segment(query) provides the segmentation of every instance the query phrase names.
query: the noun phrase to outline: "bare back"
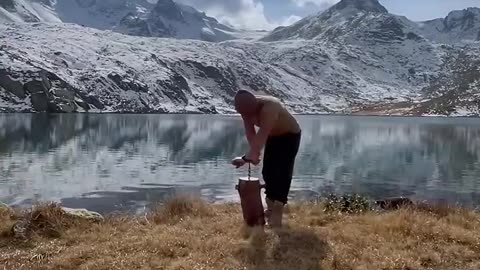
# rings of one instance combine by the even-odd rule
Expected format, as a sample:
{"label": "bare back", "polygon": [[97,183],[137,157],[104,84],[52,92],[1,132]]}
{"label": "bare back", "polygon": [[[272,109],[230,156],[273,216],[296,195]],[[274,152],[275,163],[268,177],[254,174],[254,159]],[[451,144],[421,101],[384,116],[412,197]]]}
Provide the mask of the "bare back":
{"label": "bare back", "polygon": [[269,135],[274,136],[282,135],[288,133],[297,133],[301,131],[300,127],[298,123],[291,113],[287,110],[277,98],[269,96],[256,95],[257,100],[262,106],[255,120],[255,125],[260,127],[262,125],[261,120],[270,117],[276,117],[274,126],[271,131]]}

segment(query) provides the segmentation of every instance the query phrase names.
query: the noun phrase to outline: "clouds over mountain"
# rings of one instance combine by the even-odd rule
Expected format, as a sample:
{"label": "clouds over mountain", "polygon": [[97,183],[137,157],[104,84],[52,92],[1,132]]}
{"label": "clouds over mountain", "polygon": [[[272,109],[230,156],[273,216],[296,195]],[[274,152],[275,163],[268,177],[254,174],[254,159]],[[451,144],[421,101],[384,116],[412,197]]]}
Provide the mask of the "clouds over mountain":
{"label": "clouds over mountain", "polygon": [[189,5],[206,12],[210,16],[217,18],[221,22],[229,24],[237,28],[250,29],[271,29],[278,25],[271,22],[265,17],[264,6],[262,2],[251,0],[177,0],[177,2]]}
{"label": "clouds over mountain", "polygon": [[[266,15],[266,9],[264,3],[267,1],[255,0],[175,0],[177,2],[192,6],[207,13],[207,15],[217,18],[221,22],[240,29],[249,29],[260,30],[258,29],[270,30],[281,25],[283,26],[290,25],[303,17],[296,14],[290,14],[278,15],[273,18]],[[319,2],[314,4],[320,4],[320,2],[325,2],[325,8],[337,1],[335,0],[324,0],[320,1],[316,0],[282,0],[277,2],[280,6],[286,3],[293,5],[304,6],[310,2]]]}

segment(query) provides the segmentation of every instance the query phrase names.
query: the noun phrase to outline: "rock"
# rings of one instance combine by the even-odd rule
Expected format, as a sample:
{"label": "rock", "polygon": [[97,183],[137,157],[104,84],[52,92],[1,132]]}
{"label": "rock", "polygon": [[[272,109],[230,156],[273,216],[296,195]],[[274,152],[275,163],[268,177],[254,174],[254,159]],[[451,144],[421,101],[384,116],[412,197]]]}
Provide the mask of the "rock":
{"label": "rock", "polygon": [[48,100],[47,96],[43,93],[35,93],[31,95],[31,102],[35,111],[39,112],[43,112],[47,111],[48,107]]}
{"label": "rock", "polygon": [[0,1],[0,7],[2,7],[9,11],[14,11],[15,9],[15,2],[12,0],[2,0],[4,1]]}
{"label": "rock", "polygon": [[20,98],[25,98],[26,94],[22,83],[19,79],[13,78],[13,76],[6,70],[0,70],[0,86],[11,93]]}
{"label": "rock", "polygon": [[75,101],[76,105],[86,111],[89,111],[91,109],[88,103],[86,102],[80,98],[75,98]]}
{"label": "rock", "polygon": [[55,88],[51,90],[52,94],[56,97],[66,100],[74,100],[75,96],[73,91],[70,91],[64,88]]}
{"label": "rock", "polygon": [[24,87],[26,91],[27,91],[32,94],[46,94],[49,90],[51,86],[47,80],[45,76],[40,76],[36,78],[34,78],[25,83]]}
{"label": "rock", "polygon": [[209,106],[199,106],[198,109],[201,113],[208,114],[218,114],[218,112],[215,106],[213,105]]}
{"label": "rock", "polygon": [[5,211],[10,211],[11,209],[8,205],[1,202],[0,203],[0,211],[7,210]]}
{"label": "rock", "polygon": [[395,198],[390,198],[382,200],[378,200],[374,203],[382,208],[382,209],[387,210],[392,210],[401,208],[407,206],[414,206],[414,205],[413,201],[408,198],[402,197],[399,197]]}
{"label": "rock", "polygon": [[90,211],[86,209],[76,209],[72,208],[62,207],[61,209],[68,215],[75,217],[78,217],[84,219],[98,221],[103,221],[104,219],[104,217],[100,214],[96,212]]}
{"label": "rock", "polygon": [[47,111],[48,107],[49,95],[50,97],[49,91],[51,87],[51,83],[46,76],[44,71],[39,71],[28,74],[31,78],[25,82],[24,87],[25,91],[31,94],[31,100],[33,108],[38,112],[43,112]]}
{"label": "rock", "polygon": [[16,222],[15,222],[11,229],[11,234],[16,238],[25,240],[29,238],[30,236],[31,231],[30,230],[30,222],[29,224],[28,220],[23,220],[23,219]]}
{"label": "rock", "polygon": [[77,108],[76,104],[73,102],[59,102],[55,104],[56,108],[55,110],[56,112],[67,113],[76,112]]}

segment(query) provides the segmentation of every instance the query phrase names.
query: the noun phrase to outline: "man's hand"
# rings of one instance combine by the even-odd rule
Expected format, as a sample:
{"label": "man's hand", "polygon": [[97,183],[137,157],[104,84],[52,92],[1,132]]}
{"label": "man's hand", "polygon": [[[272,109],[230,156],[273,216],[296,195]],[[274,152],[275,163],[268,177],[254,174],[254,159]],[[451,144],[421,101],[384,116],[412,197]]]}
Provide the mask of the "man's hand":
{"label": "man's hand", "polygon": [[233,159],[231,163],[237,168],[244,166],[246,163],[246,161],[241,157],[237,157]]}
{"label": "man's hand", "polygon": [[257,165],[260,163],[260,153],[258,152],[250,152],[246,155],[246,159],[250,161],[252,164]]}

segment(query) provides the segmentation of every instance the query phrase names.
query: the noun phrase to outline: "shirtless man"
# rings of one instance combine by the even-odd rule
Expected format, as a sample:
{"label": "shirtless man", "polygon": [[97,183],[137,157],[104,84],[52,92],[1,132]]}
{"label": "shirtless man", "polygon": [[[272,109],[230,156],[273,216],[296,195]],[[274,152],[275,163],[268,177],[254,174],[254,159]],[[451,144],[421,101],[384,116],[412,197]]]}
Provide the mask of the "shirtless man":
{"label": "shirtless man", "polygon": [[[277,98],[269,96],[263,96],[255,95],[245,90],[240,90],[235,97],[235,108],[237,112],[241,114],[244,124],[246,135],[250,148],[247,154],[242,157],[238,157],[232,160],[232,164],[238,168],[249,162],[255,165],[260,163],[261,148],[265,147],[262,174],[266,186],[265,191],[267,207],[266,214],[268,224],[273,227],[282,227],[282,222],[283,208],[286,203],[291,184],[295,160],[299,148],[301,136],[301,129],[298,123],[295,119],[284,107]],[[256,133],[255,126],[259,127],[258,133]]]}

